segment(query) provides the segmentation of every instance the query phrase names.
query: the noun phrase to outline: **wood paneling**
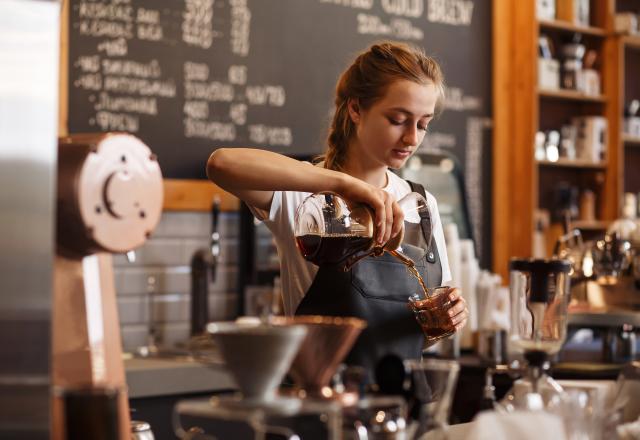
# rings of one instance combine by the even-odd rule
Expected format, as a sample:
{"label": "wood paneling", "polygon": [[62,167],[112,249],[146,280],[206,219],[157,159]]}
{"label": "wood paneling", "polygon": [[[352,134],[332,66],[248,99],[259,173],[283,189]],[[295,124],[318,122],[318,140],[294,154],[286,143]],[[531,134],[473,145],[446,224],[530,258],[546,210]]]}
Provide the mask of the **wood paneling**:
{"label": "wood paneling", "polygon": [[537,119],[538,107],[536,86],[537,30],[534,2],[513,2],[509,0],[494,0],[493,24],[494,76],[493,81],[494,115],[493,162],[493,271],[503,276],[503,280],[507,282],[508,260],[513,256],[530,256],[532,248],[533,214],[537,198],[536,171],[533,160],[533,141]]}
{"label": "wood paneling", "polygon": [[600,198],[598,211],[602,213],[602,219],[611,221],[617,218],[619,214],[619,202],[622,198],[624,171],[623,159],[620,135],[621,129],[621,111],[622,105],[624,65],[623,61],[624,51],[620,37],[614,35],[614,25],[613,18],[615,14],[615,0],[604,0],[599,2],[598,12],[605,18],[601,18],[605,23],[607,32],[612,35],[606,39],[603,49],[603,58],[607,61],[603,63],[602,76],[603,92],[607,95],[608,99],[605,110],[605,116],[608,121],[607,166],[605,176],[603,196]]}
{"label": "wood paneling", "polygon": [[215,196],[220,197],[222,211],[234,211],[239,209],[239,199],[209,181],[199,180],[164,179],[164,197],[163,210],[168,211],[209,211]]}
{"label": "wood paneling", "polygon": [[509,68],[511,25],[510,17],[512,2],[508,0],[494,0],[493,13],[492,47],[493,51],[493,107],[494,119],[493,142],[493,177],[492,181],[493,195],[492,265],[494,271],[506,274],[506,263],[509,253],[508,243],[509,235],[509,169],[506,163],[509,157],[509,147],[510,131],[509,116],[511,101],[509,90],[509,84],[511,77]]}
{"label": "wood paneling", "polygon": [[58,136],[66,136],[68,133],[67,123],[68,115],[68,46],[69,48],[68,39],[69,7],[69,0],[63,0],[61,7],[60,50],[59,79],[58,132]]}

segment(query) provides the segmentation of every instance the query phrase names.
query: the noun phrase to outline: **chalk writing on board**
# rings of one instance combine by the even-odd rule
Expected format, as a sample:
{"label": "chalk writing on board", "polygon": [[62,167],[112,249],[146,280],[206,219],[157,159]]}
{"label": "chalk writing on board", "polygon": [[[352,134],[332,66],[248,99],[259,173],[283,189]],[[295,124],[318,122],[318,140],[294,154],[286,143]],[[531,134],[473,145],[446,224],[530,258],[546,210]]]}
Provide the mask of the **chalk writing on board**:
{"label": "chalk writing on board", "polygon": [[483,131],[491,126],[491,121],[488,117],[467,117],[466,126],[467,131],[466,146],[465,167],[465,183],[467,194],[467,199],[471,216],[474,220],[472,224],[477,254],[482,254],[484,244],[482,232],[484,228],[484,222],[482,214],[483,208],[482,201],[486,200],[482,183],[483,179],[483,175],[482,158],[485,153],[483,143]]}
{"label": "chalk writing on board", "polygon": [[250,31],[251,13],[246,4],[246,0],[230,0],[231,10],[231,26],[230,43],[232,53],[245,57],[249,54],[250,46],[249,41]]}
{"label": "chalk writing on board", "polygon": [[470,26],[472,22],[474,4],[472,0],[427,0],[427,21],[434,23],[439,23],[457,26]]}
{"label": "chalk writing on board", "polygon": [[373,5],[373,0],[318,0],[322,3],[326,3],[345,7],[352,8],[370,10]]}
{"label": "chalk writing on board", "polygon": [[86,19],[95,19],[132,22],[134,18],[134,8],[130,5],[130,1],[107,3],[87,1],[80,3],[77,7],[77,14],[79,18]]}
{"label": "chalk writing on board", "polygon": [[440,132],[431,132],[424,138],[423,144],[425,148],[438,149],[450,149],[456,146],[456,137],[452,134]]}
{"label": "chalk writing on board", "polygon": [[246,84],[247,80],[247,67],[243,65],[231,65],[228,70],[228,79],[231,84],[242,85]]}
{"label": "chalk writing on board", "polygon": [[105,92],[99,92],[94,108],[99,111],[103,110],[119,112],[137,113],[151,115],[157,115],[158,113],[157,98],[138,98],[126,96],[114,96]]}
{"label": "chalk writing on board", "polygon": [[234,124],[230,123],[224,123],[216,121],[204,121],[186,117],[184,120],[184,135],[188,138],[195,138],[193,137],[208,139],[215,141],[224,141],[228,142],[236,140],[236,129]]}
{"label": "chalk writing on board", "polygon": [[445,92],[444,107],[446,110],[457,111],[475,111],[481,109],[482,104],[482,100],[478,97],[466,95],[462,89],[458,87],[446,87]]}
{"label": "chalk writing on board", "polygon": [[136,21],[137,25],[137,37],[139,40],[156,41],[161,41],[164,37],[164,31],[160,21],[160,11],[152,9],[147,9],[141,7],[137,9]]}
{"label": "chalk writing on board", "polygon": [[416,18],[422,16],[424,9],[424,0],[381,0],[381,4],[384,11],[389,14],[397,15]]}
{"label": "chalk writing on board", "polygon": [[128,46],[126,38],[117,38],[110,40],[105,40],[97,44],[97,50],[99,53],[103,53],[107,56],[124,56],[128,54]]}
{"label": "chalk writing on board", "polygon": [[261,124],[257,124],[255,125],[249,125],[249,139],[253,142],[264,144],[288,146],[292,144],[292,135],[290,127],[274,127]]}
{"label": "chalk writing on board", "polygon": [[182,32],[182,39],[186,44],[206,49],[210,48],[212,44],[214,35],[212,23],[213,15],[213,6],[214,0],[184,0],[185,4],[185,8],[183,13]]}
{"label": "chalk writing on board", "polygon": [[276,107],[282,107],[285,103],[286,96],[284,87],[272,85],[266,85],[262,86],[246,86],[246,96],[247,100],[250,105],[266,105]]}
{"label": "chalk writing on board", "polygon": [[371,35],[383,37],[392,37],[397,39],[414,40],[422,40],[424,36],[423,31],[419,28],[414,26],[409,20],[397,18],[391,19],[389,23],[385,23],[380,17],[372,14],[364,13],[357,14],[357,30],[359,34],[366,35]]}

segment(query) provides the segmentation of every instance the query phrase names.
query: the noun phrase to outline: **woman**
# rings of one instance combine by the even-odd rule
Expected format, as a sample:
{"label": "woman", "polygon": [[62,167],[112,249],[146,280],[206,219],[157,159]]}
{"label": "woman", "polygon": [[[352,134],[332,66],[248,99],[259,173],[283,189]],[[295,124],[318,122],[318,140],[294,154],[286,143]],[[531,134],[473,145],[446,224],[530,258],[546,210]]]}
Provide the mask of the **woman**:
{"label": "woman", "polygon": [[[423,141],[427,128],[443,98],[443,77],[438,63],[417,49],[401,43],[385,42],[372,46],[356,58],[354,62],[341,76],[336,86],[335,111],[328,138],[328,148],[321,161],[314,165],[262,150],[234,148],[216,150],[209,159],[206,170],[210,179],[248,204],[254,214],[268,226],[275,237],[281,262],[285,314],[315,314],[339,316],[357,316],[367,320],[368,324],[346,361],[361,365],[371,372],[378,359],[391,352],[404,358],[419,358],[424,342],[421,330],[407,308],[407,297],[415,291],[416,283],[407,273],[403,264],[387,254],[377,258],[369,257],[355,265],[350,272],[326,265],[319,268],[305,260],[296,247],[293,230],[296,209],[310,193],[333,191],[349,201],[365,203],[374,208],[378,243],[383,244],[400,232],[404,225],[403,213],[396,202],[412,190],[412,185],[388,170],[402,167]],[[432,215],[433,241],[430,234],[407,233],[408,247],[415,250],[411,255],[430,286],[445,284],[451,280],[442,227],[434,197],[416,185],[415,190],[425,193]],[[451,310],[450,323],[458,330],[465,325],[468,315],[465,302],[458,289],[451,289],[449,295],[454,304]]]}

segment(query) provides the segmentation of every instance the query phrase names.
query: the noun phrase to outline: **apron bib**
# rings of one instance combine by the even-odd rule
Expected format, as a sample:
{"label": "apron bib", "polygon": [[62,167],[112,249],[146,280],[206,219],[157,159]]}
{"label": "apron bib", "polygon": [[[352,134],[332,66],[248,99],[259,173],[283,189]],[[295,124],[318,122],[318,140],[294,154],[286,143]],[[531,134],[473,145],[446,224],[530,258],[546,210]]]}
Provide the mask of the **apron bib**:
{"label": "apron bib", "polygon": [[[378,360],[388,354],[394,354],[403,359],[420,359],[425,340],[422,331],[408,307],[408,299],[411,294],[423,291],[417,280],[408,272],[407,268],[401,261],[385,252],[379,257],[367,257],[355,264],[350,271],[345,272],[338,265],[325,265],[321,266],[311,286],[296,310],[296,315],[350,316],[365,320],[367,324],[344,362],[350,365],[364,366],[370,381]],[[419,224],[405,222],[405,237],[401,246],[402,252],[416,262],[416,268],[429,287],[439,286],[442,281],[442,270],[435,240],[431,236],[431,219],[426,215]],[[424,188],[420,185],[410,182],[412,190],[425,195]]]}

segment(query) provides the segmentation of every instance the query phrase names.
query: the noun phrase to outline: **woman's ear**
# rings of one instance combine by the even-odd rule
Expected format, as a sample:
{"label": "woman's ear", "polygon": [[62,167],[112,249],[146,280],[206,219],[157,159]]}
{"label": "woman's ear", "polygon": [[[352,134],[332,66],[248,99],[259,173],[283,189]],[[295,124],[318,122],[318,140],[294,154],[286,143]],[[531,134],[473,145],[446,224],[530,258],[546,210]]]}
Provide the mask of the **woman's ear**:
{"label": "woman's ear", "polygon": [[360,110],[358,102],[356,99],[350,98],[347,104],[349,116],[351,120],[354,124],[358,123],[360,119]]}

